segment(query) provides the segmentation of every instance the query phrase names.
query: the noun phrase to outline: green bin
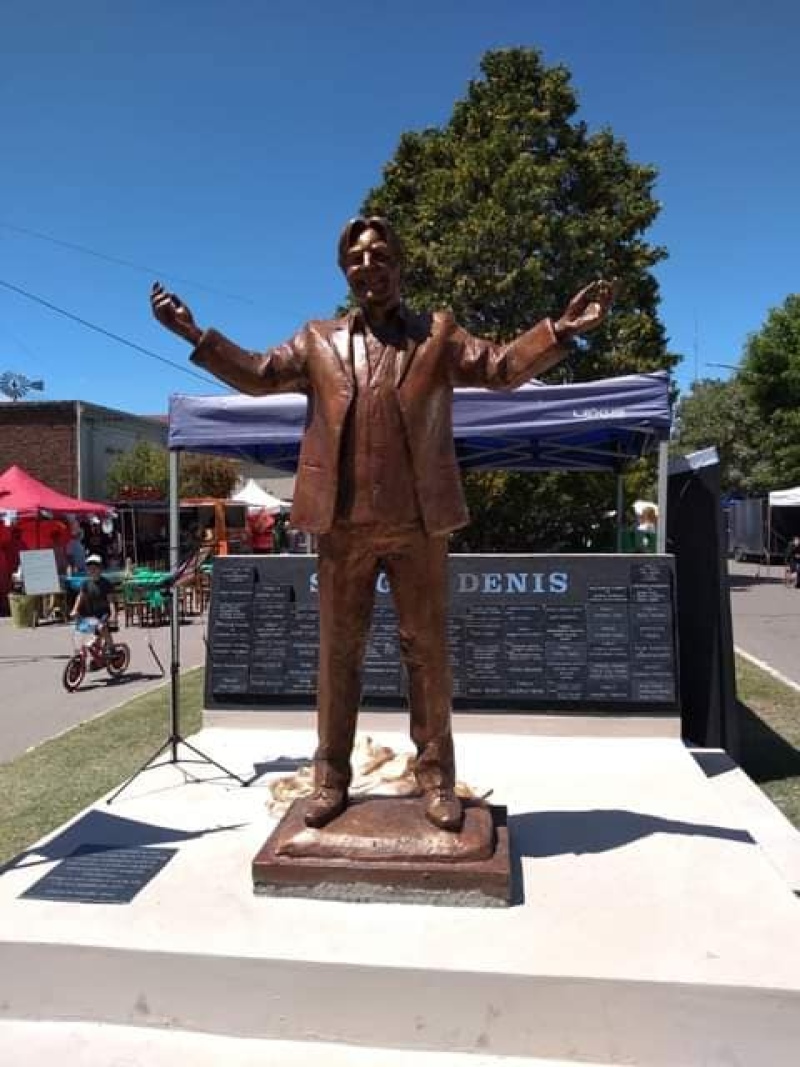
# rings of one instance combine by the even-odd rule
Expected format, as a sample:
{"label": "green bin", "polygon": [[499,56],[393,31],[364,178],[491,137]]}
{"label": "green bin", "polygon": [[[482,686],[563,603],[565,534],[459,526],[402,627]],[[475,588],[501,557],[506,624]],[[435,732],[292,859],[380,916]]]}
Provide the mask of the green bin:
{"label": "green bin", "polygon": [[9,606],[13,626],[17,628],[33,628],[37,625],[39,610],[39,598],[35,596],[18,594],[9,594]]}

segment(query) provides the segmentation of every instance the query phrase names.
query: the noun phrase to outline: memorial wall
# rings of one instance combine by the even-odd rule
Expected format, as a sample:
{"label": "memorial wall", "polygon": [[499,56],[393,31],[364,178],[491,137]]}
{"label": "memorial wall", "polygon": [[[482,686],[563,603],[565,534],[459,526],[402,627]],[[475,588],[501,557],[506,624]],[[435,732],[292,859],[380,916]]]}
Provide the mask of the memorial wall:
{"label": "memorial wall", "polygon": [[[668,556],[614,555],[451,555],[449,631],[455,709],[489,710],[612,710],[677,711],[677,694],[673,558]],[[311,708],[315,703],[318,633],[316,557],[310,556],[234,556],[215,559],[206,672],[206,707],[213,709]],[[363,671],[363,705],[390,708],[404,705],[405,675],[401,664],[395,615],[386,575],[378,576],[373,620]]]}

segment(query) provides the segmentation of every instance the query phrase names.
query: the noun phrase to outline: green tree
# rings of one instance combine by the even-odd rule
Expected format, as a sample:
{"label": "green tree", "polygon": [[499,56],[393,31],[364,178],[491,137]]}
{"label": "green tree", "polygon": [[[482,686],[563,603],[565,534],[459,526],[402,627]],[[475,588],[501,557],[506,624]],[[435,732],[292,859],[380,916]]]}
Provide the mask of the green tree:
{"label": "green tree", "polygon": [[[551,381],[576,380],[673,367],[678,358],[669,354],[657,312],[658,286],[650,270],[666,253],[642,238],[660,209],[653,195],[655,168],[630,161],[625,144],[606,129],[592,134],[576,116],[577,100],[565,67],[547,67],[535,49],[513,49],[486,53],[481,64],[482,77],[472,81],[445,127],[403,134],[394,156],[384,168],[382,183],[368,194],[362,211],[391,218],[406,250],[405,289],[410,303],[418,308],[451,307],[459,321],[477,335],[508,341],[546,315],[560,313],[571,295],[595,276],[617,277],[619,287],[613,316],[552,373]],[[505,547],[551,547],[553,513],[571,548],[585,544],[597,517],[614,505],[609,479],[578,474],[492,478],[478,473],[467,477],[467,492],[476,510],[472,536],[481,541],[490,523],[515,508],[518,516],[506,526]],[[480,501],[493,502],[489,512]]]}
{"label": "green tree", "polygon": [[202,497],[211,497],[219,499],[227,499],[231,494],[239,477],[239,468],[233,461],[211,456],[186,454],[182,459],[180,467],[180,493],[183,498]]}
{"label": "green tree", "polygon": [[782,306],[771,310],[762,328],[747,340],[741,367],[741,385],[756,409],[762,430],[769,434],[769,445],[763,438],[760,443],[769,472],[765,488],[800,484],[800,293],[787,296]]}
{"label": "green tree", "polygon": [[680,399],[676,414],[676,426],[672,449],[676,453],[687,453],[711,446],[715,447],[719,455],[721,484],[724,491],[759,492],[769,488],[771,476],[770,469],[774,445],[769,427],[764,425],[758,410],[741,377],[737,376],[727,381],[706,379],[695,382],[690,392]]}
{"label": "green tree", "polygon": [[114,501],[144,495],[150,495],[160,498],[166,498],[168,482],[168,466],[167,453],[165,449],[148,441],[139,441],[129,450],[116,457],[109,468],[107,478],[109,498]]}
{"label": "green tree", "polygon": [[[165,449],[150,442],[140,441],[130,450],[117,457],[108,472],[108,488],[110,499],[117,500],[147,496],[166,499],[168,491],[168,455]],[[179,490],[181,498],[202,497],[229,498],[238,478],[238,465],[232,461],[211,456],[187,454],[182,455],[180,467]]]}

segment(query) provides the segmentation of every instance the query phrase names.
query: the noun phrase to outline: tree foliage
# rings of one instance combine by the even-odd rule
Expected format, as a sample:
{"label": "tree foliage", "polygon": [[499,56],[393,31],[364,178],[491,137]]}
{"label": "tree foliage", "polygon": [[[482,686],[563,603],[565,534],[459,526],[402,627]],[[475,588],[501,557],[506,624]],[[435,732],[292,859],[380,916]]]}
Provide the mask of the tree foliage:
{"label": "tree foliage", "polygon": [[[577,116],[577,100],[565,67],[547,67],[535,49],[513,49],[486,53],[481,64],[482,77],[472,81],[444,127],[403,134],[394,156],[384,168],[382,183],[368,194],[362,210],[390,217],[406,247],[405,288],[409,302],[420,309],[447,306],[470,332],[500,341],[511,339],[545,316],[559,314],[572,294],[596,276],[618,278],[615,314],[550,375],[552,381],[579,380],[672,367],[678,360],[668,353],[664,331],[657,314],[658,286],[650,270],[666,253],[642,238],[660,210],[653,194],[655,168],[630,161],[625,144],[607,129],[592,134]],[[476,525],[482,526],[482,500],[492,501],[492,516],[508,515],[506,548],[532,544],[547,548],[552,515],[558,513],[560,533],[570,524],[569,544],[574,548],[585,542],[592,522],[613,504],[604,479],[593,476],[549,474],[545,476],[468,477]],[[509,522],[512,503],[522,517]]]}
{"label": "tree foliage", "polygon": [[740,375],[742,387],[757,413],[761,436],[759,442],[768,471],[765,488],[800,485],[800,293],[787,296],[782,306],[771,310],[762,328],[748,339],[743,356]]}
{"label": "tree foliage", "polygon": [[196,497],[211,497],[219,499],[227,499],[231,494],[238,479],[238,467],[233,461],[212,456],[185,454],[181,460],[179,485],[181,497],[189,498]]}
{"label": "tree foliage", "polygon": [[[110,499],[115,500],[148,498],[166,499],[168,491],[168,452],[163,448],[148,441],[140,441],[133,448],[117,457],[108,472],[108,490]],[[184,454],[180,466],[179,493],[182,498],[202,497],[229,498],[238,478],[238,467],[234,462],[212,456]]]}
{"label": "tree foliage", "polygon": [[161,499],[166,498],[168,482],[168,466],[166,450],[148,441],[139,441],[129,450],[117,456],[109,468],[107,478],[109,499],[116,500],[145,497],[149,496]]}
{"label": "tree foliage", "polygon": [[677,410],[675,449],[684,453],[713,444],[720,456],[723,489],[751,494],[765,493],[771,489],[800,484],[800,295],[790,295],[781,307],[770,311],[762,328],[747,340],[738,373],[729,381],[704,380],[696,383],[689,394],[681,400]]}
{"label": "tree foliage", "polygon": [[725,492],[757,493],[769,488],[771,447],[765,447],[770,434],[769,428],[764,426],[754,402],[738,376],[728,381],[706,379],[695,382],[690,392],[680,400],[677,408],[673,452],[687,453],[713,446],[719,454],[721,486]]}

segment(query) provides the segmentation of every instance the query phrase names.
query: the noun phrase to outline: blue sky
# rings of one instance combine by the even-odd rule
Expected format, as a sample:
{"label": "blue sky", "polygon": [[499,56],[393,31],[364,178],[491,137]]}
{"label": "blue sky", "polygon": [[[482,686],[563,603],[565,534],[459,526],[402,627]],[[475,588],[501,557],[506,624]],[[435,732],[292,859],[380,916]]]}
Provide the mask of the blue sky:
{"label": "blue sky", "polygon": [[[0,18],[0,278],[185,366],[186,348],[149,319],[147,298],[151,276],[21,234],[11,227],[33,230],[148,267],[185,298],[202,325],[214,324],[250,347],[279,342],[308,317],[329,314],[345,294],[333,252],[338,231],[379,177],[402,131],[445,123],[487,48],[532,45],[571,70],[583,117],[593,130],[606,125],[627,142],[632,159],[657,165],[662,212],[648,239],[666,246],[671,257],[658,268],[663,316],[672,348],[686,356],[677,378],[684,389],[695,376],[728,376],[710,363],[736,363],[746,338],[797,284],[800,247],[799,5],[788,0],[667,2],[522,0],[408,0],[393,7],[361,0],[243,0],[116,4],[102,0],[32,0],[3,8]],[[45,378],[47,399],[83,399],[138,412],[164,411],[170,393],[218,390],[85,329],[0,286],[0,368]]]}

